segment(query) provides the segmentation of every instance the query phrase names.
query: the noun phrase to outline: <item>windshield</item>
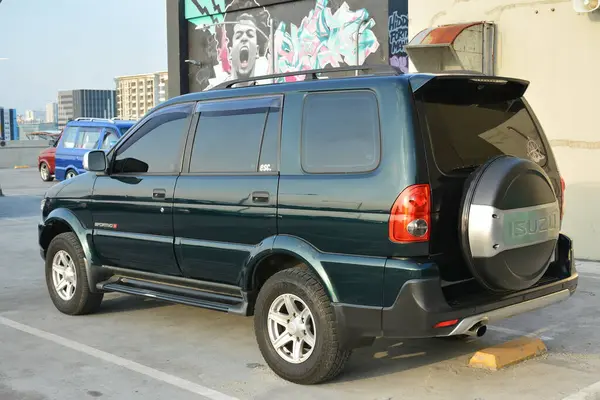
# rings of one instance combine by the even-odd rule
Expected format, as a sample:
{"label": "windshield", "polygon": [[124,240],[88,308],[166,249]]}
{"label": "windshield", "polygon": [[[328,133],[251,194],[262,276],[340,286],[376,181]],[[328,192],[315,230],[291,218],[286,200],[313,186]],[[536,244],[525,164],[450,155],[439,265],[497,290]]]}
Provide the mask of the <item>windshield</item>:
{"label": "windshield", "polygon": [[430,136],[436,163],[442,172],[450,172],[481,165],[494,156],[509,155],[532,160],[542,166],[546,164],[546,152],[537,127],[522,97],[512,97],[509,90],[493,87],[498,85],[480,85],[476,88],[470,88],[467,80],[462,80],[459,86],[455,80],[451,85],[427,89],[417,96],[418,107]]}

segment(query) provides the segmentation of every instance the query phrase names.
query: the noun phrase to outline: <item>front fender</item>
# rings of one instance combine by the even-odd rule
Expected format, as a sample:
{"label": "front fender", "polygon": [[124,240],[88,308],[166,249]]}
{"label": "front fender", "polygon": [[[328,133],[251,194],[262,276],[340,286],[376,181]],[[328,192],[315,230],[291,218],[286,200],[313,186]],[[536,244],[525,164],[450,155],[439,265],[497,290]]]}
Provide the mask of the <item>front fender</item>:
{"label": "front fender", "polygon": [[87,228],[72,211],[64,208],[57,208],[49,213],[39,228],[39,243],[45,254],[52,239],[56,231],[57,225],[66,226],[76,235],[83,249],[85,256],[84,262],[90,291],[96,293],[96,283],[101,280],[100,272],[100,268],[95,267],[97,260],[93,253],[92,230]]}

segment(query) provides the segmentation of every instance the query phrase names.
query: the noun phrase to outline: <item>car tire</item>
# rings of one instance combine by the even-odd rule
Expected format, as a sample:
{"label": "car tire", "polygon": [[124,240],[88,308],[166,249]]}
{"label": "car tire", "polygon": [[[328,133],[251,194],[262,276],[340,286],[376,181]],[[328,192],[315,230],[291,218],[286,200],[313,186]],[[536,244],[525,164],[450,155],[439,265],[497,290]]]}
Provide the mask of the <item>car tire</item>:
{"label": "car tire", "polygon": [[77,172],[72,169],[68,169],[65,175],[65,180],[71,179],[76,176],[77,176]]}
{"label": "car tire", "polygon": [[[324,288],[307,267],[303,265],[298,267],[280,271],[268,279],[260,291],[256,302],[254,324],[256,337],[261,354],[271,369],[278,375],[284,379],[297,384],[316,384],[333,379],[341,372],[352,351],[341,347],[340,337],[333,307]],[[286,315],[292,317],[294,313],[287,310],[290,299],[298,317],[291,320],[292,324],[282,325],[276,322]],[[276,349],[275,342],[286,335],[289,336],[280,343],[286,343]],[[301,338],[295,337],[288,332],[304,336]],[[272,316],[273,311],[277,311],[275,320]]]}
{"label": "car tire", "polygon": [[42,181],[46,182],[50,182],[54,180],[54,177],[50,174],[50,170],[48,165],[44,162],[43,161],[40,165],[39,170]]}
{"label": "car tire", "polygon": [[76,235],[70,231],[56,236],[51,242],[47,251],[45,267],[46,281],[48,290],[53,303],[60,312],[70,315],[81,315],[93,313],[98,310],[103,298],[103,293],[92,293],[88,284],[87,274],[85,266],[85,255],[82,247]]}

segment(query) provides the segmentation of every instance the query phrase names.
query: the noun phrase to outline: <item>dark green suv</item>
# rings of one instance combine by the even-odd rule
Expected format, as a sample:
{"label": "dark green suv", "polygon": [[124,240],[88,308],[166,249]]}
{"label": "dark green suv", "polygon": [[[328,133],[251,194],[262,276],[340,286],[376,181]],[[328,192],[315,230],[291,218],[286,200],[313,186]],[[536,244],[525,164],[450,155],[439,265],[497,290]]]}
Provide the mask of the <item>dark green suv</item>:
{"label": "dark green suv", "polygon": [[253,86],[238,80],[206,92],[184,95],[165,102],[136,124],[108,154],[93,150],[85,155],[85,174],[52,187],[43,199],[39,238],[51,300],[61,312],[74,315],[97,311],[105,292],[121,292],[254,317],[257,342],[267,363],[280,376],[296,383],[313,384],[336,377],[354,348],[371,344],[376,337],[422,338],[484,334],[488,323],[565,300],[576,290],[577,282],[571,239],[560,233],[564,187],[552,151],[540,125],[523,96],[529,83],[520,80],[467,74],[406,74],[363,67],[323,71],[304,71],[304,81]]}

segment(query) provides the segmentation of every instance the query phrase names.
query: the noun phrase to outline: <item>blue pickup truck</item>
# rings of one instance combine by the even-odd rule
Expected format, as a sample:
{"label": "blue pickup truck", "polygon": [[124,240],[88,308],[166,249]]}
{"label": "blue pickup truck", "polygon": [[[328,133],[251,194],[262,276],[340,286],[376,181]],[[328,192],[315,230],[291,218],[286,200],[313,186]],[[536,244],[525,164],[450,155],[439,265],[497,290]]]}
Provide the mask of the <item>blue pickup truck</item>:
{"label": "blue pickup truck", "polygon": [[125,133],[135,122],[131,121],[111,119],[89,118],[78,118],[67,123],[56,149],[56,155],[55,178],[59,181],[66,180],[85,172],[82,162],[84,154],[91,150],[109,150]]}

